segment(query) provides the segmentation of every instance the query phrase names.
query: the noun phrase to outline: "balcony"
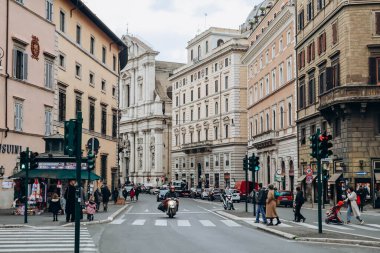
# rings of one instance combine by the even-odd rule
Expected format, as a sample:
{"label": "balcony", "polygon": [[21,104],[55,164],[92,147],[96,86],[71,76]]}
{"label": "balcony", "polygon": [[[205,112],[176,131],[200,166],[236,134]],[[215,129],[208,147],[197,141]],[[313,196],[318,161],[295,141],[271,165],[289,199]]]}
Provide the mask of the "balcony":
{"label": "balcony", "polygon": [[258,149],[260,149],[275,145],[276,141],[277,132],[272,130],[261,133],[255,136],[249,141],[248,146],[251,147]]}
{"label": "balcony", "polygon": [[212,145],[212,141],[209,140],[207,141],[196,142],[183,144],[181,145],[181,149],[184,153],[188,154],[193,153],[197,153],[210,152],[211,150]]}

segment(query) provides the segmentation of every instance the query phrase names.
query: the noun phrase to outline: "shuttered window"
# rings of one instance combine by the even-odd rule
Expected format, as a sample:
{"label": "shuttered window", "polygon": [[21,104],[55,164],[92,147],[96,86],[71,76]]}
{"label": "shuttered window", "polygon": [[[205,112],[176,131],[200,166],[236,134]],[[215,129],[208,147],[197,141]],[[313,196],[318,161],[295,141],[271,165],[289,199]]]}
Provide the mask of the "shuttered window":
{"label": "shuttered window", "polygon": [[299,82],[299,109],[303,109],[305,106],[305,79],[301,79]]}
{"label": "shuttered window", "polygon": [[337,28],[338,30],[337,23],[338,22],[336,22],[332,24],[332,43],[335,44],[338,42],[338,33]]}
{"label": "shuttered window", "polygon": [[52,21],[53,9],[53,4],[52,0],[46,0],[46,19],[50,21]]}
{"label": "shuttered window", "polygon": [[45,108],[45,136],[47,136],[51,135],[52,131],[51,132],[52,124],[52,113],[51,108]]}
{"label": "shuttered window", "polygon": [[380,12],[375,12],[375,23],[376,31],[376,35],[380,35]]}
{"label": "shuttered window", "polygon": [[22,131],[23,121],[23,105],[22,101],[17,101],[19,100],[15,101],[15,106],[14,113],[15,111],[14,120],[14,129],[17,131]]}
{"label": "shuttered window", "polygon": [[106,131],[107,119],[107,112],[105,107],[102,108],[101,117],[101,133],[104,135],[106,135]]}
{"label": "shuttered window", "polygon": [[65,121],[66,117],[66,94],[64,90],[60,89],[59,92],[59,113],[58,118],[60,122],[61,122]]}
{"label": "shuttered window", "polygon": [[53,86],[54,79],[53,72],[53,61],[52,61],[49,59],[45,59],[45,78],[44,76],[45,86],[46,88],[51,89]]}
{"label": "shuttered window", "polygon": [[315,82],[314,73],[310,73],[312,74],[309,74],[308,91],[308,95],[309,101],[308,99],[309,105],[311,105],[315,103]]}
{"label": "shuttered window", "polygon": [[13,76],[18,79],[22,80],[26,80],[28,72],[27,73],[28,61],[28,55],[21,50],[19,49],[14,49],[13,52]]}

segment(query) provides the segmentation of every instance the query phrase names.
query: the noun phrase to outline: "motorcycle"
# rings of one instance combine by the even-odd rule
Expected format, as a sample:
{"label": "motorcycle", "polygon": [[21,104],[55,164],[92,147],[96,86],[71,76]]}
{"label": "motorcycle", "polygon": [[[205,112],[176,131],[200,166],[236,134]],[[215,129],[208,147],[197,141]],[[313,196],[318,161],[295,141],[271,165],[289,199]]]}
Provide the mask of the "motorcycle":
{"label": "motorcycle", "polygon": [[230,194],[223,194],[222,196],[223,202],[223,206],[225,210],[235,210],[233,206],[232,195]]}
{"label": "motorcycle", "polygon": [[170,198],[167,203],[167,208],[166,212],[169,217],[169,218],[173,218],[175,215],[177,211],[178,207],[177,200],[178,202],[177,198]]}

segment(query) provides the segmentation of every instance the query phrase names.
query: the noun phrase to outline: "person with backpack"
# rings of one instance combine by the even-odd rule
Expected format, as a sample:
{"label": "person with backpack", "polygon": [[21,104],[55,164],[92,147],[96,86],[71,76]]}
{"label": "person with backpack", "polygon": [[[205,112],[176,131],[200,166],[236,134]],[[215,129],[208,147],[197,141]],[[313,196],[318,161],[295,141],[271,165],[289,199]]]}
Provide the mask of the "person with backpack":
{"label": "person with backpack", "polygon": [[277,201],[275,197],[275,192],[273,184],[268,186],[269,189],[266,201],[266,217],[270,222],[266,224],[269,226],[270,226],[274,225],[273,223],[273,219],[276,218],[277,222],[275,225],[281,224],[281,222],[276,211]]}
{"label": "person with backpack", "polygon": [[295,222],[299,222],[302,220],[304,223],[306,219],[303,215],[302,215],[300,211],[301,211],[302,205],[304,204],[304,200],[303,191],[302,192],[300,186],[296,187],[296,196],[294,206],[295,204],[295,216],[294,220]]}
{"label": "person with backpack", "polygon": [[262,186],[262,183],[260,183],[259,186],[260,189],[259,190],[256,203],[257,203],[256,215],[256,219],[255,223],[259,223],[259,217],[261,212],[261,214],[263,219],[263,223],[267,225],[267,221],[264,210],[264,205],[265,207],[267,197],[267,193],[266,189]]}

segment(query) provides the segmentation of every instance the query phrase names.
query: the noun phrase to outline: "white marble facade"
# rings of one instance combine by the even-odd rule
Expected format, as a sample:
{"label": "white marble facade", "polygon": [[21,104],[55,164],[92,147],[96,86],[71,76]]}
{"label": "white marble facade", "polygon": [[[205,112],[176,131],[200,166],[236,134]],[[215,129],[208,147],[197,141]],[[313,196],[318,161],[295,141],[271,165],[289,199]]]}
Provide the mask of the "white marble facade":
{"label": "white marble facade", "polygon": [[135,36],[126,35],[122,38],[129,48],[129,60],[127,66],[121,71],[120,94],[120,107],[121,111],[120,128],[120,168],[122,183],[129,181],[135,183],[159,185],[163,184],[169,176],[171,141],[171,91],[167,80],[171,71],[183,65],[178,63],[156,61],[155,58],[159,53]]}

